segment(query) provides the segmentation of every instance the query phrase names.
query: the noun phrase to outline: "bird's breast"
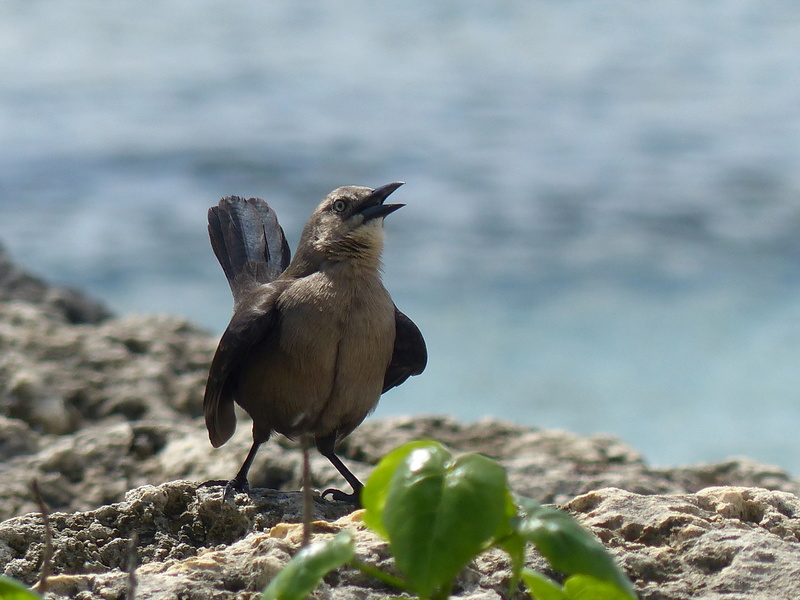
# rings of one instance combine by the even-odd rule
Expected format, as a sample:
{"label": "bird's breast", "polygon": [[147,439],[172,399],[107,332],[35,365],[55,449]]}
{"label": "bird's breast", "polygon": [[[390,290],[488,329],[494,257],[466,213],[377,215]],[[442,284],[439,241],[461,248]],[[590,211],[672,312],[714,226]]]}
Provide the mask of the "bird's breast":
{"label": "bird's breast", "polygon": [[279,298],[279,307],[281,334],[281,347],[298,358],[326,354],[315,352],[322,345],[347,344],[352,352],[360,351],[360,346],[367,344],[374,350],[391,348],[394,340],[394,306],[389,295],[378,277],[336,277],[320,272],[301,279],[287,289]]}
{"label": "bird's breast", "polygon": [[[341,278],[321,272],[298,280],[286,289],[278,300],[278,334],[276,342],[256,352],[262,375],[251,384],[250,392],[260,397],[253,409],[268,414],[275,430],[290,435],[308,432],[322,436],[332,431],[354,428],[373,410],[379,399],[386,370],[391,358],[395,336],[394,305],[379,278]],[[251,407],[244,406],[252,415]]]}

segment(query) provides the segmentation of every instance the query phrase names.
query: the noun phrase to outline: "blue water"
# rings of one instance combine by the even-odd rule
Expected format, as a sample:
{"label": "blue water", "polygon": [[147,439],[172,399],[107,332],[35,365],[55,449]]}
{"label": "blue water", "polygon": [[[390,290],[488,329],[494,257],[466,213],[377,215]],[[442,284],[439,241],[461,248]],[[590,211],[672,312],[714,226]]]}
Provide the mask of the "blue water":
{"label": "blue water", "polygon": [[398,304],[425,332],[431,357],[427,372],[384,397],[377,414],[440,412],[471,420],[488,415],[545,427],[616,434],[638,448],[657,466],[745,455],[800,472],[800,137],[800,4],[786,0],[619,2],[562,1],[318,2],[47,2],[23,0],[0,3],[0,239],[20,262],[49,279],[85,288],[120,312],[183,314],[219,334],[230,315],[229,291],[206,241],[205,210],[225,194],[262,195],[274,205],[293,245],[308,214],[325,193],[340,185],[407,181],[395,198],[409,205],[387,220],[386,281]]}

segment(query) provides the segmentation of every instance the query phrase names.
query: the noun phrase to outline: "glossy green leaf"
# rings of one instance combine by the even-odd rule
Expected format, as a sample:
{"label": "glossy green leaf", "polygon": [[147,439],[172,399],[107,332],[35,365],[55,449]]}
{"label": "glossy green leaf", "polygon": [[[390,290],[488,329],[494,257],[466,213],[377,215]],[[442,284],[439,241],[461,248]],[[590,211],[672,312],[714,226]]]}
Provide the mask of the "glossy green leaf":
{"label": "glossy green leaf", "polygon": [[478,454],[467,454],[455,459],[449,451],[436,442],[415,443],[412,448],[402,447],[387,457],[394,468],[391,478],[383,472],[377,480],[369,479],[367,487],[380,484],[382,489],[368,491],[364,504],[368,515],[364,520],[371,526],[379,520],[378,532],[383,530],[388,537],[398,568],[421,597],[426,598],[438,590],[446,590],[460,571],[493,540],[508,530],[510,503],[505,471],[495,462]]}
{"label": "glossy green leaf", "polygon": [[575,575],[568,578],[564,584],[564,588],[567,600],[629,600],[636,597],[635,593],[632,595],[611,582],[598,579],[588,575]]}
{"label": "glossy green leaf", "polygon": [[531,596],[535,600],[567,600],[564,590],[555,582],[540,573],[525,568],[522,572],[521,576]]}
{"label": "glossy green leaf", "polygon": [[355,554],[355,543],[350,533],[342,532],[330,539],[314,543],[299,551],[289,562],[286,566],[269,584],[262,595],[262,600],[303,600],[319,583],[326,574],[352,560]]}
{"label": "glossy green leaf", "polygon": [[16,580],[0,575],[0,600],[41,600],[42,596],[30,589],[22,583]]}
{"label": "glossy green leaf", "polygon": [[525,539],[530,540],[556,570],[572,575],[578,574],[587,575],[612,583],[624,591],[632,598],[636,597],[631,582],[604,547],[594,536],[567,513],[559,510],[528,503],[525,506],[527,514],[517,520],[517,530]]}
{"label": "glossy green leaf", "polygon": [[437,443],[430,440],[421,440],[402,445],[386,455],[373,470],[361,493],[361,502],[365,512],[363,516],[364,523],[385,539],[390,538],[383,522],[383,514],[386,502],[391,486],[391,481],[399,465],[410,453],[419,448],[423,448]]}
{"label": "glossy green leaf", "polygon": [[516,532],[506,535],[499,541],[497,545],[507,552],[510,557],[512,565],[512,575],[509,582],[509,596],[512,596],[516,590],[519,583],[524,565],[526,540]]}

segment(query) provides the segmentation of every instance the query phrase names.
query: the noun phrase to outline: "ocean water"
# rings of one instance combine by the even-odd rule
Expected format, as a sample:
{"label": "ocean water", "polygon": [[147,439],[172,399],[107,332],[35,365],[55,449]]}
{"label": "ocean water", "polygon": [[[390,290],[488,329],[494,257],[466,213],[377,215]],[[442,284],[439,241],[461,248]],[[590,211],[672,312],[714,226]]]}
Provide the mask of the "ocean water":
{"label": "ocean water", "polygon": [[22,264],[51,280],[85,288],[119,313],[179,313],[220,334],[231,314],[229,291],[207,241],[205,211],[223,195],[262,196],[274,206],[293,246],[311,209],[333,187],[407,181],[394,197],[408,206],[386,221],[385,280],[398,305],[420,325],[429,344],[428,371],[383,397],[377,415],[443,412],[467,420],[492,415],[525,424],[620,436],[660,466],[747,456],[800,472],[800,140],[800,4],[786,0],[622,2],[557,1],[323,2],[190,1],[153,2],[69,0],[58,3],[19,0],[0,3],[0,240]]}

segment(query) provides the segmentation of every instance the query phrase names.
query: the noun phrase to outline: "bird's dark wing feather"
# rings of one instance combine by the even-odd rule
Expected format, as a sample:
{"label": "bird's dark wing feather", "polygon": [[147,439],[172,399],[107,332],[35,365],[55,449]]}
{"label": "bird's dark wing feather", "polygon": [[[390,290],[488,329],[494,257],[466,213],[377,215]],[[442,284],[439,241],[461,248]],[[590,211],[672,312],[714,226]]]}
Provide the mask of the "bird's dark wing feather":
{"label": "bird's dark wing feather", "polygon": [[219,343],[212,362],[206,387],[203,405],[206,425],[212,445],[218,447],[225,443],[234,433],[236,426],[233,385],[237,379],[238,371],[243,359],[255,344],[277,334],[278,310],[276,306],[279,295],[287,287],[288,282],[280,280],[270,284],[261,286],[252,292],[232,318]]}
{"label": "bird's dark wing feather", "polygon": [[291,254],[285,236],[275,213],[264,200],[256,198],[245,199],[236,196],[222,198],[217,206],[211,207],[208,212],[209,234],[212,247],[222,267],[233,293],[235,306],[239,306],[242,300],[257,286],[276,280],[289,264]]}
{"label": "bird's dark wing feather", "polygon": [[420,374],[424,371],[427,361],[427,351],[424,339],[420,331],[413,321],[395,307],[396,334],[393,354],[385,375],[383,389],[384,393],[390,389],[400,385],[411,376]]}

